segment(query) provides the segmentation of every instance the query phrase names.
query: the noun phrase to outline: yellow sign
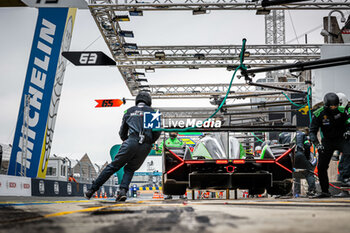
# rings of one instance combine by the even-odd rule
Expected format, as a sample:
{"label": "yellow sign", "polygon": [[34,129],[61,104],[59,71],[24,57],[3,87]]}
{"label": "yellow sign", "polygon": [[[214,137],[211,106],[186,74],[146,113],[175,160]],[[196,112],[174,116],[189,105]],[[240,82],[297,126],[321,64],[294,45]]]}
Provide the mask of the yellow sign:
{"label": "yellow sign", "polygon": [[194,141],[189,138],[182,138],[181,140],[188,145],[193,145],[196,143]]}
{"label": "yellow sign", "polygon": [[301,112],[302,115],[307,115],[307,114],[309,110],[309,108],[307,104],[306,106],[298,110],[300,112]]}

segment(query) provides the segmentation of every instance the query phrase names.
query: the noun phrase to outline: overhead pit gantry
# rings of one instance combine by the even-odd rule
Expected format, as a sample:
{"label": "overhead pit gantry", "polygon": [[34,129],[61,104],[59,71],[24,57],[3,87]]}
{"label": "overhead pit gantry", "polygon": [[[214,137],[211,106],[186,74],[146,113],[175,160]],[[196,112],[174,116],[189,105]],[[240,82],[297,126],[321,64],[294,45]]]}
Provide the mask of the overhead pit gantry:
{"label": "overhead pit gantry", "polygon": [[[349,0],[330,1],[324,2],[319,0],[313,1],[296,1],[282,5],[275,5],[277,1],[265,1],[219,0],[214,3],[209,1],[189,1],[171,0],[137,1],[131,0],[117,1],[105,0],[90,0],[89,8],[104,39],[131,94],[136,95],[140,90],[149,91],[153,97],[164,98],[205,97],[215,94],[225,94],[226,84],[201,84],[194,87],[187,85],[175,86],[171,84],[167,85],[147,85],[147,79],[143,78],[144,73],[139,70],[152,71],[160,69],[187,68],[185,69],[216,68],[234,69],[239,63],[240,45],[227,45],[177,46],[143,46],[127,42],[126,38],[134,36],[132,31],[126,31],[122,29],[119,22],[130,20],[129,16],[142,16],[144,11],[190,11],[194,14],[203,14],[213,10],[255,10],[259,14],[267,14],[272,10],[326,10],[330,9],[345,10],[350,10],[350,4]],[[248,53],[245,59],[245,64],[251,67],[260,67],[285,64],[292,64],[297,62],[314,60],[320,58],[320,45],[312,45],[274,44],[272,45],[247,45],[246,49]],[[296,84],[300,90],[307,90],[307,84]],[[246,94],[245,91],[239,94]]]}

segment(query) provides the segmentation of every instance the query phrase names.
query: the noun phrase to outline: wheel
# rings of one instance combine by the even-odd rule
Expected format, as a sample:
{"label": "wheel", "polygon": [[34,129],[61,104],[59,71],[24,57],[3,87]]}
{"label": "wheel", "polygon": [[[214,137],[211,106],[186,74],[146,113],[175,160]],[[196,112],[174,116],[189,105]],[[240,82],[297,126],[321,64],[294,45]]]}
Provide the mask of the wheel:
{"label": "wheel", "polygon": [[165,183],[164,180],[164,175],[163,173],[162,180],[162,188],[163,194],[168,195],[184,195],[186,193],[187,185],[171,183]]}
{"label": "wheel", "polygon": [[264,193],[265,192],[265,188],[252,188],[250,189],[249,190],[249,195],[259,195]]}
{"label": "wheel", "polygon": [[267,193],[271,195],[282,195],[282,196],[286,195],[291,192],[292,188],[292,182],[289,178],[288,180],[280,181],[275,181],[273,182],[273,186],[267,189]]}

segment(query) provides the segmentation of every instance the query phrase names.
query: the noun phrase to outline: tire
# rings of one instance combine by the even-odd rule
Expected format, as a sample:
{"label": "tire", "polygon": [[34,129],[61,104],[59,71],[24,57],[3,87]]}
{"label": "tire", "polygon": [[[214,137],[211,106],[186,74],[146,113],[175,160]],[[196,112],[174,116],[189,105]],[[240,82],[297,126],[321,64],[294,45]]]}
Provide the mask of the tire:
{"label": "tire", "polygon": [[184,195],[186,193],[187,185],[181,184],[168,183],[164,183],[164,175],[163,173],[162,182],[162,188],[163,194],[168,195]]}
{"label": "tire", "polygon": [[265,192],[265,188],[252,188],[250,189],[249,190],[249,195],[259,195],[264,193]]}
{"label": "tire", "polygon": [[291,192],[292,188],[292,181],[288,179],[289,180],[279,181],[274,181],[272,187],[267,189],[267,193],[271,195],[279,195],[283,196],[286,195]]}

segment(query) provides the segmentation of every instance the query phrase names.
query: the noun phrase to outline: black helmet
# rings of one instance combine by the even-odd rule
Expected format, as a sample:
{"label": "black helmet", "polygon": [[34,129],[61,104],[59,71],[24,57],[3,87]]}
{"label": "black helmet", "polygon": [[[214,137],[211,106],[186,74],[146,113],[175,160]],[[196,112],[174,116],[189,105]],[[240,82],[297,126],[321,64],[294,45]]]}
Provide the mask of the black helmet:
{"label": "black helmet", "polygon": [[149,93],[145,92],[140,92],[136,97],[135,103],[136,105],[141,102],[145,103],[146,105],[151,106],[152,102],[152,99]]}
{"label": "black helmet", "polygon": [[329,93],[328,93],[324,96],[324,100],[323,100],[325,108],[326,107],[327,107],[339,105],[339,98],[335,93],[331,92]]}
{"label": "black helmet", "polygon": [[178,133],[176,132],[170,132],[169,134],[170,138],[175,139],[178,135]]}

